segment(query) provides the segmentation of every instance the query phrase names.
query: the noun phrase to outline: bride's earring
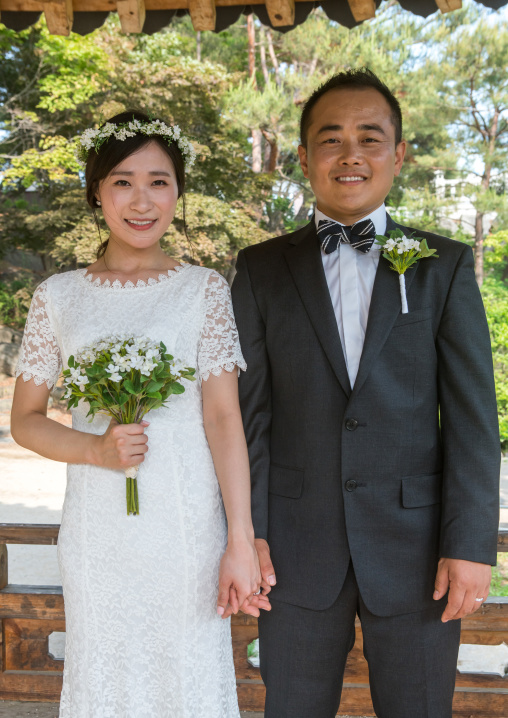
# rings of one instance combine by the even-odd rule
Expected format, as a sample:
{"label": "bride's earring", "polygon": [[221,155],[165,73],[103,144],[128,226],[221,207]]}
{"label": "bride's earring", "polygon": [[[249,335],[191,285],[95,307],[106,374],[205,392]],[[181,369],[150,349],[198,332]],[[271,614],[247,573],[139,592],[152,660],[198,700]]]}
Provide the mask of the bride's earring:
{"label": "bride's earring", "polygon": [[97,199],[96,200],[97,206],[101,207],[99,206],[101,206],[101,201]]}

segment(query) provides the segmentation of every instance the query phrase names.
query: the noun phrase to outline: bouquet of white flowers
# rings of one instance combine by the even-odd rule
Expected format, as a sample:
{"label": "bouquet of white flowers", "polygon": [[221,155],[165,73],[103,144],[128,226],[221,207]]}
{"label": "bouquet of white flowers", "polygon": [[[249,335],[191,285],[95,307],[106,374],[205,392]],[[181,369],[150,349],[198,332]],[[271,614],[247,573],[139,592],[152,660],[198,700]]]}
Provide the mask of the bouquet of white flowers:
{"label": "bouquet of white flowers", "polygon": [[[97,412],[106,413],[120,423],[139,423],[147,412],[165,405],[172,394],[181,394],[186,390],[179,381],[183,379],[194,381],[195,368],[186,367],[167,352],[165,345],[144,337],[138,337],[114,335],[87,346],[74,356],[69,356],[68,367],[63,373],[69,409],[77,406],[80,400],[88,402],[90,408],[87,415],[93,418]],[[126,469],[127,514],[139,514],[137,479],[138,465]]]}

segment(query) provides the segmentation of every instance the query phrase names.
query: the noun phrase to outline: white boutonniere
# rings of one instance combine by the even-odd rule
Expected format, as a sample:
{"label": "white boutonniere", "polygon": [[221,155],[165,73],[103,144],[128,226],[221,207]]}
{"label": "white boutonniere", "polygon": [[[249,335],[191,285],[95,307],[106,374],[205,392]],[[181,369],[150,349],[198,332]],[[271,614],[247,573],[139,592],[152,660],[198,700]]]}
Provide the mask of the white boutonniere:
{"label": "white boutonniere", "polygon": [[406,294],[405,275],[406,270],[413,266],[418,260],[429,257],[433,257],[437,258],[436,249],[429,249],[426,239],[417,237],[406,237],[400,229],[389,231],[389,237],[382,235],[377,235],[376,239],[383,252],[382,256],[390,262],[392,270],[396,271],[399,275],[399,280],[402,308],[402,314],[408,313],[408,307]]}

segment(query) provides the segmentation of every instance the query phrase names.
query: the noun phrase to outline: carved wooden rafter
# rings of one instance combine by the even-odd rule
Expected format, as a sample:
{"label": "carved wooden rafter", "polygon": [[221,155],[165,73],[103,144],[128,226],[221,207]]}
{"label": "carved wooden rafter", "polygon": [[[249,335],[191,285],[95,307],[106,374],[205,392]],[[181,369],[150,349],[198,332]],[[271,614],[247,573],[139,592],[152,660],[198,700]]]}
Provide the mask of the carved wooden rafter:
{"label": "carved wooden rafter", "polygon": [[[225,6],[237,6],[241,0],[0,0],[0,20],[2,10],[12,12],[44,12],[50,33],[60,35],[68,35],[72,29],[73,11],[104,12],[113,12],[118,9],[123,32],[138,33],[142,31],[145,11],[155,10],[188,9],[194,26],[195,30],[215,30],[215,8]],[[249,5],[265,5],[273,26],[290,26],[294,24],[295,10],[295,3],[304,0],[250,0]],[[375,0],[347,0],[354,18],[358,23],[375,16],[376,7]],[[462,0],[435,0],[436,7],[444,13],[460,9],[462,5]],[[331,2],[338,2],[343,0],[327,0]]]}
{"label": "carved wooden rafter", "polygon": [[194,29],[196,31],[214,30],[216,22],[216,15],[215,0],[188,0],[188,7]]}
{"label": "carved wooden rafter", "polygon": [[348,0],[349,5],[354,19],[358,22],[372,18],[375,16],[376,9],[375,0]]}
{"label": "carved wooden rafter", "polygon": [[146,9],[144,0],[117,0],[117,9],[123,33],[141,33],[145,21]]}
{"label": "carved wooden rafter", "polygon": [[73,9],[72,0],[51,0],[48,2],[44,2],[43,9],[49,33],[53,35],[57,35],[68,36],[72,30],[73,18]]}
{"label": "carved wooden rafter", "polygon": [[274,27],[287,26],[294,25],[295,13],[295,0],[265,0],[266,8],[271,22]]}
{"label": "carved wooden rafter", "polygon": [[435,0],[436,4],[442,13],[447,13],[462,8],[462,0]]}

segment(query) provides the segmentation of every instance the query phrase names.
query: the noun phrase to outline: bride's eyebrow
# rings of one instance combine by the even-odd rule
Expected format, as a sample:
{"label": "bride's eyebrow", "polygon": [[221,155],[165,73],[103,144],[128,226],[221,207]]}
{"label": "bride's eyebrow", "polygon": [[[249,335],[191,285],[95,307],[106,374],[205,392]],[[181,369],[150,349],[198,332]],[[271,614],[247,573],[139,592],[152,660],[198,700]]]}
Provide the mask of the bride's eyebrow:
{"label": "bride's eyebrow", "polygon": [[[148,171],[149,176],[164,176],[171,177],[171,174],[169,172],[161,170]],[[116,176],[120,175],[127,176],[133,176],[135,173],[131,171],[123,171],[118,170],[111,172],[111,176]]]}

